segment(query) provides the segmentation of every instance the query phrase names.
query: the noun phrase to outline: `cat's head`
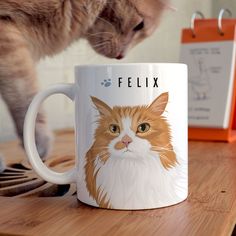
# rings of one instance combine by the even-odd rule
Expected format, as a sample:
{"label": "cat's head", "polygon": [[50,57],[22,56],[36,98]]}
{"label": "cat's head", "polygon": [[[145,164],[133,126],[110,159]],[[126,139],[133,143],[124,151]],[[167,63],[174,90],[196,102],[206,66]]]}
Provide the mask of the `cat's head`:
{"label": "cat's head", "polygon": [[112,108],[102,101],[94,97],[91,98],[100,115],[98,122],[98,127],[95,134],[95,145],[94,147],[98,156],[105,162],[110,158],[121,159],[133,159],[141,160],[155,156],[160,159],[165,168],[169,168],[175,166],[176,162],[176,157],[171,144],[171,138],[169,125],[163,115],[168,101],[168,93],[163,93],[149,106],[121,107],[116,106]]}
{"label": "cat's head", "polygon": [[114,58],[121,59],[126,55],[127,51],[146,38],[152,34],[158,26],[162,12],[167,6],[165,2],[168,0],[118,0],[120,1],[113,0],[109,0],[106,6],[95,22],[93,26],[88,32],[86,36],[91,45],[98,53],[110,58]]}

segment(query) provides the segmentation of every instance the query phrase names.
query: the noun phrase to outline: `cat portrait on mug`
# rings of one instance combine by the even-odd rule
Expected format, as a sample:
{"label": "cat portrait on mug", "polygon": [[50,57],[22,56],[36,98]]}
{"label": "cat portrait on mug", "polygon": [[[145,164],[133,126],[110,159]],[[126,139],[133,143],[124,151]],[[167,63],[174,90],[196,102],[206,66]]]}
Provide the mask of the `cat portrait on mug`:
{"label": "cat portrait on mug", "polygon": [[178,167],[179,163],[172,143],[171,128],[166,118],[163,114],[165,112],[169,97],[167,92],[157,97],[149,106],[144,106],[124,107],[118,106],[110,107],[104,102],[94,97],[91,98],[99,115],[97,122],[97,127],[94,136],[94,142],[92,146],[86,154],[86,160],[84,168],[85,172],[86,186],[90,196],[94,199],[99,207],[106,208],[124,209],[127,207],[134,209],[139,209],[148,204],[149,208],[153,208],[160,204],[160,206],[178,199],[178,195],[175,187],[175,179],[178,174]]}
{"label": "cat portrait on mug", "polygon": [[[164,9],[169,7],[166,0],[59,0],[1,0],[0,6],[0,93],[7,106],[10,113],[13,119],[17,133],[23,146],[23,127],[25,115],[30,104],[33,98],[38,92],[38,86],[36,68],[38,61],[47,56],[52,56],[61,52],[74,42],[80,39],[86,39],[97,53],[109,58],[122,59],[130,49],[151,35],[159,25],[160,19]],[[42,109],[37,116],[35,135],[37,148],[40,156],[43,158],[47,157],[50,150],[51,133],[48,128],[46,118]],[[4,169],[0,157],[0,171]],[[168,160],[165,165],[169,166]]]}

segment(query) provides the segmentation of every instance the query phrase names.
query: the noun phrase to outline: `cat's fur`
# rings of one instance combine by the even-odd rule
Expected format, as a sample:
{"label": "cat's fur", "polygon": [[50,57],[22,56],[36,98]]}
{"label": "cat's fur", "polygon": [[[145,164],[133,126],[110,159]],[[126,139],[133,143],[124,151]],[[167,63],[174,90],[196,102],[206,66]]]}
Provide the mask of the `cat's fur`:
{"label": "cat's fur", "polygon": [[[0,0],[0,93],[5,101],[14,120],[18,135],[22,141],[23,133],[23,124],[25,115],[28,107],[32,99],[38,91],[38,87],[36,71],[36,65],[39,60],[46,56],[51,56],[61,52],[72,43],[80,38],[86,38],[97,52],[107,57],[120,59],[125,56],[127,50],[150,35],[157,28],[161,14],[166,6],[163,0],[92,0],[25,0]],[[50,145],[51,135],[47,127],[44,113],[41,111],[38,116],[36,126],[36,140],[38,149],[41,157],[47,156]]]}
{"label": "cat's fur", "polygon": [[[163,93],[149,106],[123,107],[113,107],[113,109],[99,99],[92,97],[92,100],[100,115],[98,122],[98,126],[95,132],[94,143],[86,155],[85,171],[86,179],[86,186],[91,197],[96,200],[98,206],[106,208],[126,209],[131,208],[133,209],[152,208],[165,205],[174,204],[179,198],[177,193],[175,180],[178,176],[177,169],[178,163],[171,139],[171,131],[168,123],[163,115],[168,101],[168,93]],[[144,123],[149,124],[150,129],[142,133],[138,132],[138,127]],[[117,133],[114,133],[109,129],[114,125],[119,128]]]}

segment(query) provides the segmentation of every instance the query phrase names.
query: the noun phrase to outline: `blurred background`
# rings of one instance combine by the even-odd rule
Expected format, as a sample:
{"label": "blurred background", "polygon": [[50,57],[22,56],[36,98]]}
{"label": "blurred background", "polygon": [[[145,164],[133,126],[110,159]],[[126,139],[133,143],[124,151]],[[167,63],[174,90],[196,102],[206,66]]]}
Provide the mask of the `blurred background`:
{"label": "blurred background", "polygon": [[[235,18],[236,14],[236,0],[172,0],[173,6],[179,9],[175,12],[166,12],[162,22],[156,33],[142,44],[133,49],[129,54],[122,62],[179,62],[179,57],[181,33],[182,28],[189,27],[191,16],[196,10],[200,10],[208,18],[213,17],[217,17],[221,8],[227,8],[231,10]],[[41,89],[47,88],[49,85],[57,83],[71,83],[74,79],[73,66],[83,64],[117,63],[117,61],[104,58],[92,51],[86,42],[81,40],[60,55],[53,58],[49,58],[41,62],[38,67],[38,72]],[[74,110],[73,105],[68,99],[61,95],[57,95],[47,100],[44,106],[48,116],[50,127],[55,130],[73,127]],[[0,96],[0,142],[3,142],[16,139],[14,129],[11,118],[4,103]]]}

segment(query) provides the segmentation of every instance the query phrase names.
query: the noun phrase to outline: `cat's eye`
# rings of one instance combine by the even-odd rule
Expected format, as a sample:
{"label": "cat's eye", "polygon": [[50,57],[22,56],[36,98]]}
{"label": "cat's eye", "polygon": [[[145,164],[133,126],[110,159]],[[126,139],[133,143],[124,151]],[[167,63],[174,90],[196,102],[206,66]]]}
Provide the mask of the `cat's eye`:
{"label": "cat's eye", "polygon": [[109,129],[111,133],[115,134],[119,134],[120,133],[120,129],[118,125],[113,124],[111,125],[110,125]]}
{"label": "cat's eye", "polygon": [[135,32],[142,30],[144,27],[144,21],[143,21],[136,26],[135,27],[133,30]]}
{"label": "cat's eye", "polygon": [[137,131],[137,133],[147,133],[145,132],[149,131],[150,127],[150,124],[146,123],[143,123],[139,125]]}

